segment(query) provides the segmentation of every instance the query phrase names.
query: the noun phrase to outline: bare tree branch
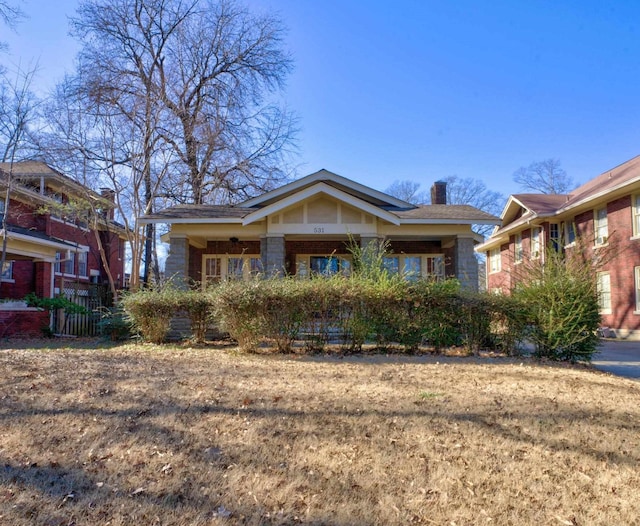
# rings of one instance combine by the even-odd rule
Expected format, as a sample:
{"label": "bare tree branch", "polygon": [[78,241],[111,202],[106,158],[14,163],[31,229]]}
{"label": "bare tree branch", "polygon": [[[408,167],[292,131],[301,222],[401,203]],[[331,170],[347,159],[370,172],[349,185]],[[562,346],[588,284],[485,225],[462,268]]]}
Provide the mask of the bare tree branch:
{"label": "bare tree branch", "polygon": [[561,162],[557,159],[547,159],[545,160],[531,163],[528,167],[520,167],[513,175],[513,180],[520,185],[523,190],[531,191],[535,193],[552,194],[565,194],[576,188],[577,185],[561,166]]}

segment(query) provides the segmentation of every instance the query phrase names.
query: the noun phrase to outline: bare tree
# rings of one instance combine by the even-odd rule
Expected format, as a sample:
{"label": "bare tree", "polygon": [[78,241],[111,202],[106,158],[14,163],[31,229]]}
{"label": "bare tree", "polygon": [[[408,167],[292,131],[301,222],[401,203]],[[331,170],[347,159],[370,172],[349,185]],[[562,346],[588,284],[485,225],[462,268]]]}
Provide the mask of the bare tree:
{"label": "bare tree", "polygon": [[8,226],[12,189],[14,182],[13,164],[21,154],[29,130],[29,126],[35,117],[37,101],[31,90],[31,85],[37,69],[34,68],[26,71],[18,70],[15,75],[15,79],[10,79],[6,71],[0,72],[0,161],[9,163],[9,171],[3,175],[3,182],[6,187],[4,197],[4,209],[1,224],[3,237],[0,258],[0,275],[5,268],[7,251]]}
{"label": "bare tree", "polygon": [[429,198],[427,193],[420,190],[420,183],[409,180],[395,180],[385,191],[387,194],[415,205],[423,204],[428,202]]}
{"label": "bare tree", "polygon": [[[24,14],[18,6],[5,0],[0,0],[0,19],[8,28],[14,29],[19,21],[24,18]],[[0,42],[0,50],[6,49],[6,43],[1,41]]]}
{"label": "bare tree", "polygon": [[513,175],[513,181],[519,184],[523,190],[546,194],[565,194],[576,188],[577,185],[561,166],[561,162],[557,159],[547,159],[545,160],[531,163],[528,167],[520,167]]}
{"label": "bare tree", "polygon": [[[76,78],[69,77],[58,85],[43,112],[48,127],[38,136],[39,156],[61,171],[72,175],[83,184],[97,191],[104,187],[114,190],[114,199],[118,220],[124,225],[131,258],[131,288],[135,290],[139,285],[138,280],[147,243],[146,229],[137,226],[136,218],[148,211],[147,195],[156,196],[160,194],[159,185],[166,178],[172,164],[169,148],[163,152],[154,147],[151,160],[146,155],[145,119],[139,120],[129,118],[135,111],[126,115],[108,105],[103,108],[82,94],[82,83]],[[87,199],[83,205],[90,221],[95,218],[97,228],[104,225],[103,204]],[[107,275],[106,250],[98,243]],[[159,280],[159,271],[154,263],[154,276]],[[149,193],[145,187],[150,184]]]}
{"label": "bare tree", "polygon": [[[295,122],[287,113],[264,101],[281,87],[291,66],[290,58],[282,50],[282,29],[276,18],[255,17],[227,0],[83,0],[72,23],[73,31],[83,44],[78,63],[78,94],[93,105],[93,113],[99,118],[108,117],[110,129],[119,117],[126,130],[135,130],[135,138],[126,143],[127,149],[135,145],[136,151],[130,151],[129,169],[138,172],[131,177],[142,185],[129,185],[127,189],[136,188],[144,203],[140,214],[153,212],[160,199],[191,203],[234,201],[268,188],[283,177],[282,162],[289,150]],[[148,281],[153,262],[154,224],[145,226],[145,241],[143,281]]]}
{"label": "bare tree", "polygon": [[[482,180],[470,178],[461,178],[455,175],[451,175],[442,179],[447,183],[447,203],[452,204],[466,204],[499,217],[506,202],[505,196],[499,193],[488,189]],[[485,236],[493,229],[493,225],[475,225],[474,230],[478,233]]]}

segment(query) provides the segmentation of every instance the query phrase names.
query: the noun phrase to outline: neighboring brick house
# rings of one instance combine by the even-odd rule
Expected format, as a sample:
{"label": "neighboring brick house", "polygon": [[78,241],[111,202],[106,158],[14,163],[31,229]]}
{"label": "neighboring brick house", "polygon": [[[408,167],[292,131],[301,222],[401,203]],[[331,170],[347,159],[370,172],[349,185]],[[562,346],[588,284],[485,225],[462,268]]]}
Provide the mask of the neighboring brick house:
{"label": "neighboring brick house", "polygon": [[[44,163],[36,161],[24,161],[12,164],[0,162],[0,219],[6,214],[7,231],[0,226],[0,243],[6,242],[6,258],[0,281],[0,337],[18,334],[39,335],[44,314],[26,308],[20,300],[32,292],[41,297],[52,297],[72,289],[77,297],[87,297],[108,281],[98,248],[95,230],[90,229],[85,217],[63,217],[59,206],[75,199],[91,199],[104,209],[104,218],[97,232],[104,247],[111,272],[119,289],[124,282],[125,237],[123,227],[113,221],[112,193],[98,194],[74,180],[54,170]],[[8,207],[6,201],[6,191],[10,173],[12,182]],[[33,323],[29,322],[30,317],[38,320]]]}
{"label": "neighboring brick house", "polygon": [[502,214],[502,225],[496,229],[486,242],[476,247],[477,251],[485,254],[487,259],[487,290],[509,292],[518,280],[518,265],[526,259],[539,259],[543,263],[547,248],[563,251],[582,250],[584,257],[593,260],[600,257],[603,263],[598,266],[596,278],[599,295],[602,325],[613,330],[618,337],[640,339],[640,155],[600,175],[566,195],[518,194],[510,196]]}
{"label": "neighboring brick house", "polygon": [[350,236],[362,245],[372,241],[389,240],[392,253],[384,260],[388,270],[408,276],[457,277],[466,288],[477,290],[478,284],[478,266],[473,247],[483,239],[471,229],[474,224],[498,224],[498,218],[468,205],[446,205],[446,183],[438,182],[432,189],[432,205],[416,206],[325,170],[320,171],[234,206],[204,205],[179,205],[140,218],[141,223],[161,223],[170,225],[170,231],[162,238],[171,244],[165,271],[166,276],[187,283],[205,283],[222,279],[242,279],[259,272],[307,277],[313,274],[349,273],[351,266],[351,256],[347,248]]}

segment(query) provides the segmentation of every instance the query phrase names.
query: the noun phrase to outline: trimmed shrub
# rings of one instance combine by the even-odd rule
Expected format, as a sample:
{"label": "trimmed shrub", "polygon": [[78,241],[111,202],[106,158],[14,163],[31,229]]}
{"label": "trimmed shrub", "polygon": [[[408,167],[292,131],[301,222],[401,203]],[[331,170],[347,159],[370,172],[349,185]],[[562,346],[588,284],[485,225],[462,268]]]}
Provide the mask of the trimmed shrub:
{"label": "trimmed shrub", "polygon": [[167,287],[159,290],[146,289],[130,294],[122,294],[121,303],[132,324],[143,340],[153,343],[161,343],[165,341],[170,329],[171,319],[180,308],[179,299],[180,291]]}
{"label": "trimmed shrub", "polygon": [[205,341],[207,329],[215,318],[214,313],[215,292],[216,288],[212,287],[205,292],[199,290],[177,291],[173,294],[176,304],[177,310],[185,312],[190,321],[192,338],[194,342],[200,344]]}

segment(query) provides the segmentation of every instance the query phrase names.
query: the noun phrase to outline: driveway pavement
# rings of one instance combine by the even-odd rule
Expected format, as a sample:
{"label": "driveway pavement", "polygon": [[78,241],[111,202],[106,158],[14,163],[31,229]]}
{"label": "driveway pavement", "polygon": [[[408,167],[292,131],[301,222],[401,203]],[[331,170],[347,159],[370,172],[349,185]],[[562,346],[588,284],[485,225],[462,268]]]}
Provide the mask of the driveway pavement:
{"label": "driveway pavement", "polygon": [[598,352],[593,356],[592,363],[597,369],[609,372],[613,374],[633,379],[640,380],[640,341],[626,341],[602,340]]}

